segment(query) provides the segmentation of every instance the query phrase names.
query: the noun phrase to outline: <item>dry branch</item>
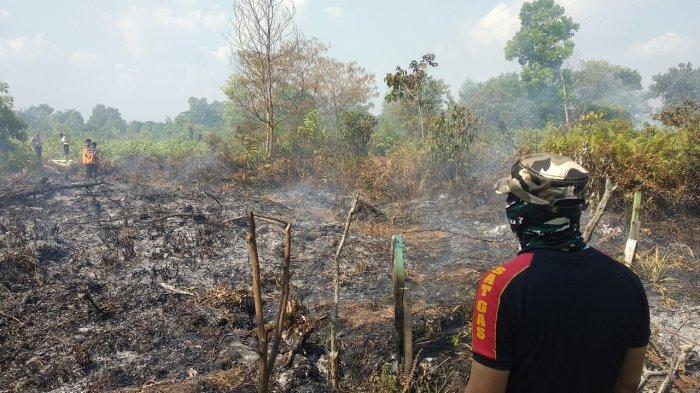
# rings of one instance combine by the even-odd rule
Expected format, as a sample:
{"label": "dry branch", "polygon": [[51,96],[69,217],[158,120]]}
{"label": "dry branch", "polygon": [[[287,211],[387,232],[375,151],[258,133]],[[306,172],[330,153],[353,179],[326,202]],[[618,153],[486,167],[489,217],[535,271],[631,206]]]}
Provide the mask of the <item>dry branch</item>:
{"label": "dry branch", "polygon": [[353,215],[357,210],[360,197],[358,194],[355,198],[347,215],[341,240],[337,248],[334,259],[334,275],[333,279],[334,293],[333,304],[331,318],[330,347],[330,376],[332,385],[335,390],[338,386],[339,370],[340,363],[337,340],[339,291],[340,281],[340,256],[345,244]]}
{"label": "dry branch", "polygon": [[606,177],[605,182],[604,193],[596,207],[596,209],[594,213],[583,232],[583,237],[585,242],[588,243],[600,220],[601,219],[609,199],[611,195],[618,187],[618,185],[612,183],[609,177]]}
{"label": "dry branch", "polygon": [[1,196],[0,197],[0,205],[2,205],[17,200],[25,199],[29,197],[56,192],[61,190],[76,189],[74,188],[92,187],[101,184],[101,181],[92,181],[88,182],[84,182],[53,186],[44,186],[44,187],[7,193]]}
{"label": "dry branch", "polygon": [[676,360],[673,364],[672,368],[670,368],[666,374],[666,377],[658,389],[657,393],[665,393],[670,387],[672,382],[675,383],[675,379],[674,374],[685,361],[687,356],[689,352],[692,348],[691,346],[682,346],[676,358]]}
{"label": "dry branch", "polygon": [[165,290],[169,292],[174,294],[178,294],[190,296],[195,296],[193,293],[176,288],[168,284],[164,283],[159,283],[159,286]]}

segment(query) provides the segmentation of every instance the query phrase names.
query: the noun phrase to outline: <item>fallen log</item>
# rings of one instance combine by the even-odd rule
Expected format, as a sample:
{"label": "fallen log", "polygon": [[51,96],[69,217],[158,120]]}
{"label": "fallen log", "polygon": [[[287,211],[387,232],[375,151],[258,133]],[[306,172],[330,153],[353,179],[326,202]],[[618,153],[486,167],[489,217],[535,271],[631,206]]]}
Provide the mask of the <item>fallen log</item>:
{"label": "fallen log", "polygon": [[0,206],[13,201],[25,199],[29,197],[45,194],[48,194],[63,190],[96,186],[102,183],[101,181],[92,181],[88,182],[73,183],[54,186],[46,186],[39,188],[7,193],[1,196],[0,197]]}

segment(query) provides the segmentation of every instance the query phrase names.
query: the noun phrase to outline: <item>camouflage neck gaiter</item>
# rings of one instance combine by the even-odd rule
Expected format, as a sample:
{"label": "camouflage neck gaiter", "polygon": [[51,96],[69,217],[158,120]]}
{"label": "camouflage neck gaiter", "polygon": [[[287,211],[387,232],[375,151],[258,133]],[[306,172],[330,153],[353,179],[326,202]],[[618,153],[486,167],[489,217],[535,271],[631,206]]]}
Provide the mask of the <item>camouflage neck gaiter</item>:
{"label": "camouflage neck gaiter", "polygon": [[521,251],[528,251],[536,249],[552,249],[565,252],[582,250],[586,245],[580,231],[580,220],[581,212],[576,210],[565,213],[551,213],[537,206],[524,202],[511,194],[507,200],[508,204],[506,212],[511,228],[518,238],[521,246]]}

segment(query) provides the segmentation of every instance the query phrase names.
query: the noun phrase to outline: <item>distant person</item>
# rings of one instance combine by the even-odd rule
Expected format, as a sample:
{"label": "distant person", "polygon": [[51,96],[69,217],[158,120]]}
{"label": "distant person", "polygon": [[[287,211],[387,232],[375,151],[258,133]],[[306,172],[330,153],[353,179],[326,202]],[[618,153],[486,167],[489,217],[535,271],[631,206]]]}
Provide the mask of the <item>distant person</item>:
{"label": "distant person", "polygon": [[472,324],[473,363],[466,393],[614,393],[637,392],[650,333],[649,308],[645,291],[639,279],[629,268],[585,243],[579,229],[580,216],[586,205],[584,191],[589,179],[589,173],[571,158],[553,154],[534,154],[523,157],[513,165],[510,176],[496,183],[496,193],[506,195],[506,214],[520,245],[518,256],[509,262],[488,271],[479,282],[475,296]]}
{"label": "distant person", "polygon": [[101,158],[98,152],[97,147],[97,142],[93,141],[92,142],[91,146],[93,154],[94,172],[95,177],[99,172],[101,164]]}
{"label": "distant person", "polygon": [[70,148],[69,141],[68,137],[62,133],[59,134],[60,140],[60,142],[65,160],[68,160],[70,152]]}
{"label": "distant person", "polygon": [[37,159],[41,160],[42,156],[42,149],[43,149],[41,137],[37,131],[32,137],[30,140],[30,143],[36,155]]}
{"label": "distant person", "polygon": [[86,170],[86,175],[89,180],[95,177],[95,153],[92,147],[92,143],[91,139],[86,139],[85,144],[83,148],[82,155],[82,161],[85,166]]}

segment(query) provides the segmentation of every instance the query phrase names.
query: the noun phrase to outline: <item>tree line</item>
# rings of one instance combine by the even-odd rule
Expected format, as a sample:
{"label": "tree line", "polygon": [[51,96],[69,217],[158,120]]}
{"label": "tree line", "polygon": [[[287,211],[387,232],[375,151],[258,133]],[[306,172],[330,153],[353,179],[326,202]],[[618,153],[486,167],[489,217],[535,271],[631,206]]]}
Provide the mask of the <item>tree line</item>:
{"label": "tree line", "polygon": [[279,141],[292,151],[309,155],[317,145],[332,144],[354,154],[367,154],[370,142],[375,152],[381,154],[403,140],[426,141],[434,145],[434,153],[450,161],[454,145],[465,147],[478,131],[505,134],[516,130],[541,128],[548,124],[568,125],[592,111],[606,119],[649,120],[649,99],[659,99],[665,108],[700,102],[700,70],[689,63],[681,64],[653,77],[653,84],[645,91],[638,70],[600,60],[587,60],[575,65],[568,64],[574,48],[574,37],[579,26],[554,0],[537,0],[523,4],[519,16],[522,27],[504,47],[504,57],[522,65],[520,72],[505,73],[481,82],[467,80],[461,87],[458,97],[452,97],[448,84],[430,74],[438,62],[435,54],[426,54],[386,74],[384,81],[388,89],[378,116],[370,112],[378,94],[374,76],[354,62],[343,62],[328,56],[328,46],[313,38],[305,38],[294,23],[294,8],[282,0],[240,0],[234,5],[232,29],[228,37],[233,71],[222,89],[227,99],[223,102],[191,97],[186,111],[163,121],[125,121],[118,109],[100,104],[95,106],[87,120],[76,110],[56,110],[45,104],[15,111],[6,83],[1,85],[0,140],[3,149],[10,149],[10,140],[23,140],[27,130],[53,135],[61,132],[103,138],[198,138],[201,133],[213,132],[233,136],[246,143],[258,143],[266,158],[274,155]]}

